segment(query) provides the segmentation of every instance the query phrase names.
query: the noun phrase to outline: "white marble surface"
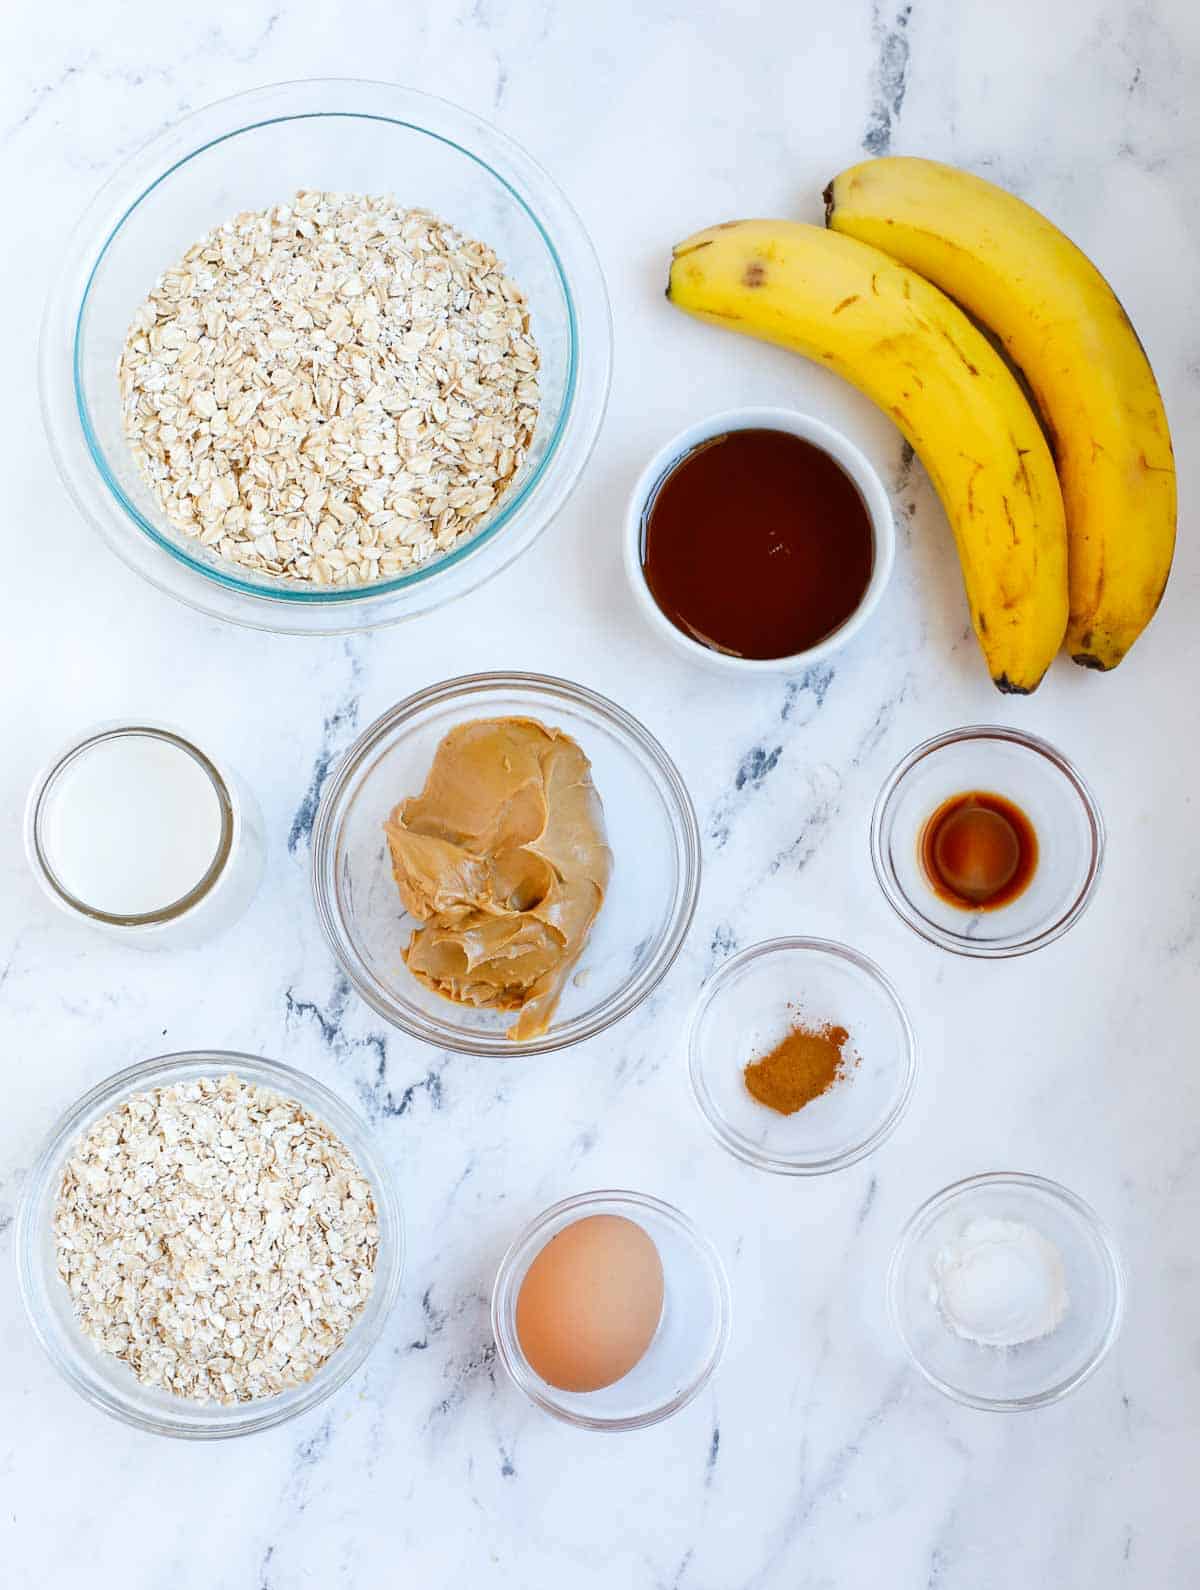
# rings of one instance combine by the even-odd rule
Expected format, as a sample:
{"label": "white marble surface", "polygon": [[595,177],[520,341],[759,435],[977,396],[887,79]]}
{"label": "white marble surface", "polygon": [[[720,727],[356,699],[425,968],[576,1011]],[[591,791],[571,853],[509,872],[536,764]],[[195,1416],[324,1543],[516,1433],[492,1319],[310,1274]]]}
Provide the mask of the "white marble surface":
{"label": "white marble surface", "polygon": [[[121,1586],[123,1590],[354,1590],[404,1584],[639,1590],[1180,1587],[1196,1583],[1200,1409],[1200,1075],[1194,1048],[1200,925],[1196,709],[1200,591],[1194,446],[1199,420],[1200,26],[1192,0],[1012,0],[1002,6],[947,0],[774,0],[724,7],[641,0],[584,8],[545,0],[177,5],[62,2],[4,8],[0,34],[5,513],[2,989],[5,1096],[0,1123],[0,1583],[18,1590]],[[326,74],[387,76],[465,102],[523,141],[566,186],[596,239],[614,298],[617,361],[609,420],[580,490],[531,556],[443,617],[351,642],[282,640],[218,627],[137,582],[81,523],[56,480],[36,412],[35,327],[44,283],[72,220],[113,163],[188,108],[274,79]],[[841,165],[888,144],[978,166],[1049,210],[1103,264],[1141,331],[1163,383],[1182,465],[1182,547],[1162,614],[1122,671],[1105,679],[1061,663],[1031,701],[995,696],[975,653],[942,512],[888,424],[822,371],[683,320],[662,301],[663,266],[672,240],[731,214],[818,213],[820,186]],[[309,910],[302,802],[355,730],[408,691],[460,670],[509,666],[559,671],[613,695],[661,735],[690,782],[705,837],[705,883],[692,938],[668,981],[639,1013],[591,1046],[518,1067],[454,1058],[387,1033],[340,981]],[[407,1207],[412,1264],[383,1341],[357,1380],[317,1413],[267,1435],[223,1446],[179,1445],[128,1431],[77,1400],[31,1339],[11,1279],[12,1214],[41,1135],[85,1086],[144,1055],[199,1046],[241,1047],[298,1063],[372,1111]],[[799,685],[726,683],[667,654],[636,619],[619,567],[617,521],[625,490],[651,446],[701,412],[745,400],[796,402],[845,425],[887,471],[903,521],[898,575],[873,629],[832,670]],[[679,1417],[646,1433],[607,1439],[566,1429],[528,1407],[495,1364],[485,1302],[498,1255],[533,1211],[568,1192],[625,1184],[677,1201],[711,1232],[730,1266],[737,1310],[731,1348],[717,1381]],[[1004,1165],[1054,1175],[1093,1201],[1117,1230],[1129,1264],[1125,1335],[1103,1371],[1065,1403],[1036,1415],[995,1417],[952,1406],[910,1372],[884,1315],[883,1270],[897,1230],[917,1202],[952,1178]],[[728,949],[785,930],[856,942],[889,969],[916,1015],[923,1058],[916,1099],[896,1135],[872,1161],[815,1183],[766,1178],[730,1160],[705,1136],[686,1089],[679,1033],[699,981]],[[43,904],[24,868],[18,826],[26,785],[45,752],[81,724],[128,713],[173,718],[245,772],[269,817],[270,880],[248,916],[226,939],[189,955],[150,961],[77,931]],[[953,960],[914,939],[881,902],[866,857],[866,815],[884,773],[920,736],[981,717],[1027,726],[1061,744],[1094,782],[1110,825],[1109,865],[1094,909],[1066,939],[1030,959],[987,966]]]}

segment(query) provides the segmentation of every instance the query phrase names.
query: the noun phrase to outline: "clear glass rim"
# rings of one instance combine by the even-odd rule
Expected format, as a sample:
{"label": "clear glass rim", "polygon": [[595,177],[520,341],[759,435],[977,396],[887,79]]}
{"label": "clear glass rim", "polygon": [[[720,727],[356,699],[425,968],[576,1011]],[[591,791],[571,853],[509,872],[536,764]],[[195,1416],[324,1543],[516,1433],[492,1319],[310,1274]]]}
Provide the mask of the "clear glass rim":
{"label": "clear glass rim", "polygon": [[[240,1052],[213,1049],[179,1052],[152,1057],[111,1074],[89,1089],[61,1116],[43,1142],[28,1175],[16,1212],[14,1250],[19,1290],[29,1325],[50,1362],[85,1401],[129,1425],[156,1434],[187,1440],[232,1439],[274,1427],[319,1405],[344,1385],[362,1365],[379,1338],[398,1294],[406,1256],[402,1213],[391,1176],[373,1144],[373,1131],[352,1106],[315,1078],[284,1063]],[[393,1234],[393,1250],[377,1267],[370,1328],[338,1350],[309,1381],[293,1391],[230,1409],[217,1408],[211,1418],[177,1419],[128,1406],[63,1353],[42,1320],[37,1302],[35,1246],[41,1235],[37,1215],[47,1179],[65,1148],[80,1134],[84,1120],[130,1095],[195,1074],[234,1072],[310,1107],[306,1100],[315,1100],[314,1112],[340,1132],[350,1123],[361,1146],[381,1222]],[[93,1349],[80,1338],[80,1359]],[[202,1405],[180,1402],[193,1409]]]}
{"label": "clear glass rim", "polygon": [[[414,1038],[457,1053],[515,1058],[553,1052],[598,1035],[634,1010],[661,982],[681,951],[695,913],[702,861],[699,828],[689,793],[672,759],[649,731],[616,703],[588,688],[557,677],[527,672],[469,674],[438,683],[409,697],[380,716],[356,740],[327,779],[311,834],[311,886],[318,919],[330,950],[360,997],[385,1020]],[[651,766],[669,812],[677,843],[679,876],[669,926],[656,953],[617,994],[591,1012],[528,1040],[513,1040],[498,1032],[472,1032],[396,1003],[363,964],[343,927],[336,877],[337,859],[347,796],[360,770],[393,732],[430,707],[495,691],[545,693],[573,707],[591,710],[628,741]]]}
{"label": "clear glass rim", "polygon": [[[63,267],[46,303],[39,360],[43,419],[60,476],[82,513],[124,561],[160,588],[204,612],[252,627],[295,632],[342,632],[405,620],[470,589],[526,551],[550,523],[578,480],[596,441],[606,404],[611,364],[611,319],[602,271],[583,223],[553,179],[520,145],[485,120],[450,101],[399,85],[346,78],[287,81],[233,95],[191,112],[144,144],[112,175],[91,202],[66,245]],[[146,198],[181,167],[221,142],[276,123],[327,118],[373,121],[404,127],[454,149],[495,179],[527,216],[544,244],[562,294],[569,343],[563,404],[545,453],[528,478],[502,499],[492,520],[448,553],[406,574],[354,587],[316,587],[247,578],[197,557],[163,533],[129,500],[107,463],[88,412],[80,370],[81,334],[93,281],[115,237]],[[476,559],[521,514],[521,526],[511,549],[505,543],[448,590],[406,607],[395,600]],[[530,516],[537,487],[546,486],[546,511],[538,523]],[[160,552],[198,582],[173,580]],[[132,545],[119,530],[122,524],[137,531]],[[484,145],[490,158],[475,152],[472,143]]]}
{"label": "clear glass rim", "polygon": [[[147,722],[125,722],[100,725],[71,742],[36,779],[30,793],[26,818],[27,851],[36,876],[57,904],[92,921],[125,928],[154,927],[177,921],[208,898],[226,871],[234,849],[237,825],[237,808],[229,786],[216,764],[186,737],[165,726]],[[192,889],[177,900],[151,912],[128,914],[106,912],[80,899],[59,879],[44,839],[43,825],[48,803],[57,781],[74,761],[102,742],[127,737],[146,737],[167,742],[190,756],[209,779],[219,804],[221,825],[216,851],[206,872]]]}
{"label": "clear glass rim", "polygon": [[[1072,927],[1090,904],[1104,864],[1105,829],[1101,810],[1088,783],[1063,753],[1037,735],[1000,725],[974,724],[936,735],[920,743],[896,765],[883,784],[873,808],[870,825],[870,847],[873,870],[883,894],[897,915],[924,940],[950,952],[970,958],[1005,959],[1030,953],[1058,939]],[[1059,773],[1077,797],[1088,825],[1091,847],[1088,868],[1068,908],[1051,923],[1020,940],[975,941],[939,927],[920,912],[903,889],[890,854],[890,815],[893,801],[910,773],[920,764],[950,745],[983,740],[999,741],[1021,747],[1043,758]]]}
{"label": "clear glass rim", "polygon": [[[664,1420],[691,1402],[711,1379],[724,1355],[731,1329],[732,1301],[727,1272],[716,1248],[687,1215],[674,1206],[653,1196],[628,1190],[608,1189],[574,1195],[555,1203],[531,1220],[505,1251],[498,1268],[491,1297],[491,1323],[499,1357],[512,1381],[538,1408],[571,1425],[601,1432],[622,1432],[649,1427]],[[624,1207],[634,1221],[639,1211],[651,1211],[683,1233],[703,1261],[716,1299],[718,1323],[709,1352],[698,1374],[677,1394],[644,1414],[618,1418],[589,1417],[559,1403],[525,1360],[508,1314],[515,1271],[524,1251],[560,1216],[614,1204]]]}
{"label": "clear glass rim", "polygon": [[[130,204],[102,244],[89,276],[76,318],[72,370],[76,402],[85,440],[103,482],[137,527],[165,551],[198,574],[217,581],[244,595],[272,600],[325,604],[351,602],[407,589],[464,560],[504,526],[535,487],[557,449],[572,408],[576,388],[578,339],[574,302],[558,252],[542,224],[525,199],[500,172],[464,146],[415,122],[348,111],[306,111],[249,122],[211,138],[161,172]],[[148,196],[180,168],[222,142],[287,121],[327,118],[390,122],[442,142],[483,168],[511,194],[533,223],[553,263],[566,306],[569,331],[568,369],[564,402],[545,455],[520,489],[502,497],[500,509],[481,529],[457,547],[405,575],[353,587],[307,587],[239,578],[233,571],[201,561],[160,533],[123,491],[97,438],[84,392],[81,369],[82,330],[93,281],[119,231]]]}
{"label": "clear glass rim", "polygon": [[[701,987],[690,1019],[687,1042],[689,1077],[693,1098],[712,1135],[732,1156],[759,1170],[782,1175],[806,1177],[832,1173],[850,1167],[872,1154],[892,1135],[906,1111],[914,1090],[919,1063],[915,1030],[894,984],[872,959],[852,947],[836,941],[810,937],[779,937],[751,945],[727,958]],[[818,1159],[801,1160],[767,1152],[735,1130],[715,1104],[705,1078],[700,1032],[703,1019],[710,1006],[724,993],[731,978],[748,963],[760,958],[791,950],[826,955],[850,963],[884,993],[896,1016],[904,1040],[904,1072],[900,1090],[882,1119],[867,1136],[844,1151]]]}
{"label": "clear glass rim", "polygon": [[[1027,1411],[1059,1401],[1092,1376],[1104,1360],[1121,1331],[1126,1299],[1126,1278],[1119,1250],[1106,1224],[1087,1201],[1052,1179],[1025,1172],[1002,1171],[977,1174],[954,1182],[926,1199],[908,1219],[897,1238],[889,1265],[886,1284],[888,1309],[892,1324],[913,1365],[932,1386],[957,1403],[985,1411],[1017,1412]],[[918,1355],[904,1326],[900,1295],[903,1274],[911,1255],[912,1242],[932,1219],[963,1196],[984,1187],[1008,1186],[1036,1191],[1069,1208],[1094,1235],[1105,1260],[1112,1286],[1113,1306],[1100,1341],[1077,1370],[1041,1392],[1021,1398],[987,1398],[962,1389],[934,1374]]]}

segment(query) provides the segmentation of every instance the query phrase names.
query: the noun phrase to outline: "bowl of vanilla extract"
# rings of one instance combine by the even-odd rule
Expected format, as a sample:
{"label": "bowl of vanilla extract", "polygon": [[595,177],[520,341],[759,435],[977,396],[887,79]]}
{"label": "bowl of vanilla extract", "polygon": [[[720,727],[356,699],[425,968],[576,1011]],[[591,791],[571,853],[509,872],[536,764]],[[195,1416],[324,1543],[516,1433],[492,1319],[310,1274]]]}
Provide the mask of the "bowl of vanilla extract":
{"label": "bowl of vanilla extract", "polygon": [[624,552],[628,577],[641,612],[663,638],[699,662],[729,672],[782,673],[806,670],[858,636],[880,603],[895,560],[895,529],[887,492],[871,463],[846,437],[818,419],[785,409],[757,406],[720,413],[687,428],[658,451],[643,470],[631,495],[625,521]]}
{"label": "bowl of vanilla extract", "polygon": [[943,733],[920,744],[901,760],[883,785],[873,811],[870,839],[875,874],[889,903],[913,930],[939,947],[967,956],[999,958],[1025,954],[1051,943],[1075,924],[1091,901],[1102,868],[1105,834],[1100,808],[1087,782],[1063,753],[1040,738],[998,725],[974,725]]}

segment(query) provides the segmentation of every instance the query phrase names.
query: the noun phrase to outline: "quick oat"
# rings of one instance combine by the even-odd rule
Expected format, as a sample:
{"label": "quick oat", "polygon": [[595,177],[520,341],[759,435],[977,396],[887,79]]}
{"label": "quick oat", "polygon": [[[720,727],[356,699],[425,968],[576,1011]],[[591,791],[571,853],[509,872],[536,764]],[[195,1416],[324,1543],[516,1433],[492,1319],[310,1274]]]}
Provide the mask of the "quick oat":
{"label": "quick oat", "polygon": [[233,1404],[266,1397],[307,1381],[343,1343],[371,1293],[379,1241],[376,1205],[370,1184],[341,1139],[296,1101],[230,1075],[164,1087],[132,1097],[93,1123],[66,1163],[53,1220],[58,1272],[71,1294],[80,1327],[97,1348],[125,1362],[141,1382],[193,1400]]}
{"label": "quick oat", "polygon": [[393,198],[305,191],[271,210],[245,212],[211,231],[163,275],[134,318],[119,365],[123,425],[134,457],[171,525],[228,561],[262,574],[328,585],[352,585],[395,576],[448,550],[476,529],[518,475],[537,424],[539,357],[524,296],[491,249],[422,209],[401,209]]}

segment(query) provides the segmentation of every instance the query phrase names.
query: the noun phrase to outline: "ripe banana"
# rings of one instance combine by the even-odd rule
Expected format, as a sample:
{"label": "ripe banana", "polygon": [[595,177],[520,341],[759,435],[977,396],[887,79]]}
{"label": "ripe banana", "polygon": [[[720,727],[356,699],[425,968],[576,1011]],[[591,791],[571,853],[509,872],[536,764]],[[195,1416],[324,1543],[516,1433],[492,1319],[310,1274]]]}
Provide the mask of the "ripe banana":
{"label": "ripe banana", "polygon": [[894,420],[925,465],[946,510],[956,539],[973,625],[995,683],[1003,692],[1033,691],[1061,645],[1067,617],[1066,535],[1061,494],[1046,440],[1014,377],[989,342],[937,288],[875,248],[811,225],[770,219],[726,223],[695,235],[675,248],[667,296],[678,307],[698,317],[793,349],[823,364],[853,383]]}
{"label": "ripe banana", "polygon": [[1155,613],[1169,573],[1175,540],[1176,485],[1168,423],[1153,373],[1135,332],[1111,288],[1086,256],[1041,214],[993,183],[955,168],[924,159],[888,157],[862,163],[838,175],[826,191],[827,225],[836,232],[875,245],[935,283],[996,334],[1027,380],[1048,429],[1062,487],[1068,529],[1070,610],[1067,645],[1077,664],[1101,669],[1114,668]]}

